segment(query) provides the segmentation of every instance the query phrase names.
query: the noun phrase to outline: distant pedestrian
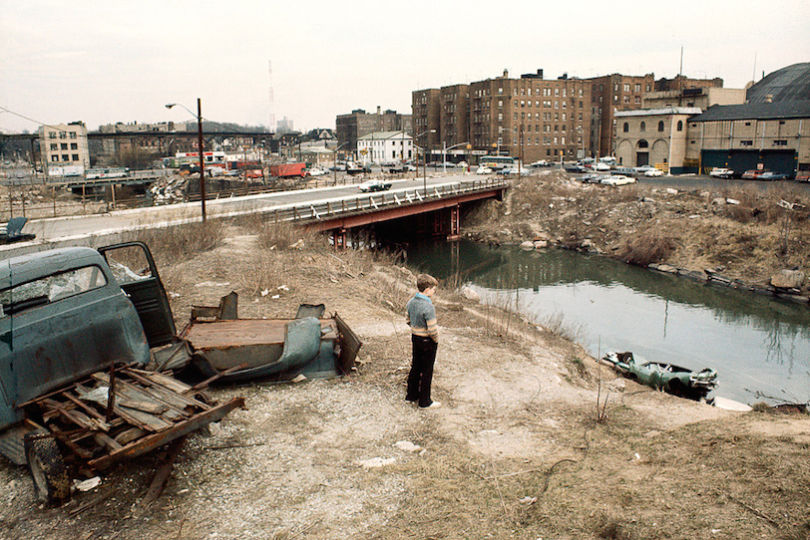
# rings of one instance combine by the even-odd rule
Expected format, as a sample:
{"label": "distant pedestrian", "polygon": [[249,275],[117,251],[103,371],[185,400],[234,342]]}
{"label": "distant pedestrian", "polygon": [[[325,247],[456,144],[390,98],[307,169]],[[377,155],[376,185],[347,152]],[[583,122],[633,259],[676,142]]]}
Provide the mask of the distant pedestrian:
{"label": "distant pedestrian", "polygon": [[431,299],[438,286],[438,281],[429,274],[418,274],[416,283],[418,291],[408,302],[406,308],[406,318],[411,330],[412,346],[412,364],[407,383],[406,401],[417,403],[420,408],[438,408],[442,403],[431,400],[431,386],[438,341],[438,332],[437,319],[434,306]]}

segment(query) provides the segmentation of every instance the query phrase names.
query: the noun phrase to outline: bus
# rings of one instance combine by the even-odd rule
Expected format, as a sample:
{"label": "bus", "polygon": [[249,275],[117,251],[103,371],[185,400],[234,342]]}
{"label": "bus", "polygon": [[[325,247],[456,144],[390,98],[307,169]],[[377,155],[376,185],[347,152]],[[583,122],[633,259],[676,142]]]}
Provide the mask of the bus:
{"label": "bus", "polygon": [[506,168],[518,167],[517,159],[509,156],[491,156],[487,155],[480,158],[479,163],[482,166],[487,167],[493,170],[500,170]]}

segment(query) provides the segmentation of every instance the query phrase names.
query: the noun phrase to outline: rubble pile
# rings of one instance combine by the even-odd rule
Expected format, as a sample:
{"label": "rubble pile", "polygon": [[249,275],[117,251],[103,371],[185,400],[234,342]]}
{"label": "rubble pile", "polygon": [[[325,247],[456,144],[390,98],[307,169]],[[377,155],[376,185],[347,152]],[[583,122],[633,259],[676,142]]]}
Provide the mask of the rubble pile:
{"label": "rubble pile", "polygon": [[173,175],[155,182],[149,189],[149,194],[153,201],[154,205],[162,205],[182,202],[186,199],[188,176]]}

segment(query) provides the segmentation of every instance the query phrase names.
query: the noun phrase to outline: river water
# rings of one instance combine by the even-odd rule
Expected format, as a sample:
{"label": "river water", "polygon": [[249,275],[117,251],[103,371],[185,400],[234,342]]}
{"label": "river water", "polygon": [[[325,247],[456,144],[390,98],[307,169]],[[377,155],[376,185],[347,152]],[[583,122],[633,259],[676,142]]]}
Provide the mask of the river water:
{"label": "river water", "polygon": [[805,402],[810,400],[810,308],[751,293],[697,283],[684,278],[654,272],[602,257],[555,249],[539,252],[525,252],[516,247],[490,247],[465,241],[451,243],[439,242],[411,246],[408,251],[409,263],[450,283],[468,284],[481,295],[483,303],[515,307],[528,318],[542,324],[549,321],[559,322],[594,357],[609,351],[632,351],[637,358],[674,363],[691,369],[714,368],[719,372],[719,385],[714,394],[751,404],[757,401],[778,402]]}

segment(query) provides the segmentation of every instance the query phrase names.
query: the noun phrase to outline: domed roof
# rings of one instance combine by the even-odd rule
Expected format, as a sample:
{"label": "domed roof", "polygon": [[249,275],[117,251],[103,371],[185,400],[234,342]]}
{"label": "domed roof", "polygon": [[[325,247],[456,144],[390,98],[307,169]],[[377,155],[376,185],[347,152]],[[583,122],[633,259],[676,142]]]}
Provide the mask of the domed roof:
{"label": "domed roof", "polygon": [[773,102],[778,102],[802,100],[810,100],[810,62],[793,64],[771,73],[747,90],[747,103],[764,103],[769,102],[768,95]]}

